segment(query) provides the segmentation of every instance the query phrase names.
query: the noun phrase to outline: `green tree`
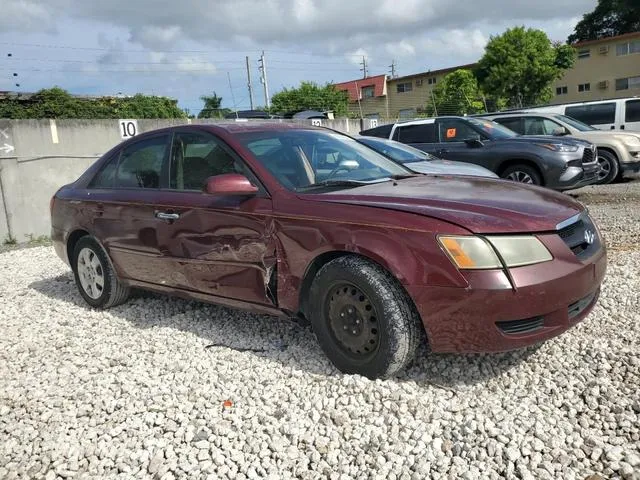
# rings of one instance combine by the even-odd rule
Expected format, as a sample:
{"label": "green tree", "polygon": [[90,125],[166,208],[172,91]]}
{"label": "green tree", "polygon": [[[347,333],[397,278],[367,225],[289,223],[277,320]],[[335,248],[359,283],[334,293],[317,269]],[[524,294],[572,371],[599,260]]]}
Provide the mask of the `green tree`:
{"label": "green tree", "polygon": [[490,92],[492,96],[504,98],[515,107],[547,102],[552,96],[551,83],[561,77],[564,71],[573,66],[576,56],[573,47],[557,43],[553,44],[542,30],[515,27],[498,36],[492,37],[486,47],[484,55],[476,68],[476,75],[483,91]]}
{"label": "green tree", "polygon": [[597,5],[594,10],[584,15],[581,21],[577,23],[573,33],[569,36],[568,41],[570,43],[592,40],[640,31],[640,1],[636,0],[599,0]]}
{"label": "green tree", "polygon": [[130,97],[119,98],[113,97],[84,98],[73,96],[66,91],[58,87],[44,89],[27,98],[12,98],[0,100],[0,118],[21,119],[56,118],[60,119],[67,118],[90,119],[145,118],[186,118],[185,112],[177,106],[177,100],[164,97],[148,96],[140,94]]}
{"label": "green tree", "polygon": [[302,81],[298,88],[284,89],[272,96],[270,112],[282,114],[305,110],[333,111],[335,116],[346,116],[348,111],[348,92],[336,90],[334,86],[330,84],[320,86],[313,82]]}
{"label": "green tree", "polygon": [[226,114],[230,113],[231,109],[221,107],[222,101],[222,97],[218,96],[216,92],[213,92],[213,95],[210,96],[204,95],[199,98],[205,103],[202,109],[198,114],[198,118],[224,118]]}
{"label": "green tree", "polygon": [[428,116],[437,115],[460,115],[480,113],[484,111],[484,104],[477,80],[472,71],[465,69],[459,69],[449,74],[435,87],[431,101],[428,105],[427,112]]}

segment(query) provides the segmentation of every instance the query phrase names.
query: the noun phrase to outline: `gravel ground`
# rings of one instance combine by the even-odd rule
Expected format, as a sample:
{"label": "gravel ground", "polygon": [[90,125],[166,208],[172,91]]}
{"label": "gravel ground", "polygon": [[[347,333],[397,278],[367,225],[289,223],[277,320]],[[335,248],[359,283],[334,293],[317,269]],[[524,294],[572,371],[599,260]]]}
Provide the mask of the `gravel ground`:
{"label": "gravel ground", "polygon": [[599,304],[589,318],[562,336],[532,348],[503,355],[420,355],[418,360],[402,377],[384,381],[341,375],[325,360],[310,331],[285,321],[149,294],[141,295],[107,312],[91,311],[82,302],[68,270],[47,246],[0,253],[0,478],[266,478],[495,479],[583,479],[596,473],[605,478],[640,479],[640,334],[640,274],[640,180],[619,185],[586,188],[571,194],[589,206],[611,246],[610,265]]}

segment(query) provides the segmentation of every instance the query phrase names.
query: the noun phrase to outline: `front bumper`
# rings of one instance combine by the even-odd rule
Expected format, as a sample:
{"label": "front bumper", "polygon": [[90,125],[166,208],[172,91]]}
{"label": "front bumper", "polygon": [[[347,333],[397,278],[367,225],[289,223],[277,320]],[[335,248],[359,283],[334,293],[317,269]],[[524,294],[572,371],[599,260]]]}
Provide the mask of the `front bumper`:
{"label": "front bumper", "polygon": [[586,317],[597,301],[601,284],[606,272],[606,249],[602,247],[585,261],[581,261],[566,245],[557,234],[539,236],[555,257],[552,261],[530,266],[509,269],[516,288],[514,289],[503,270],[468,271],[464,273],[469,284],[468,288],[440,287],[409,287],[409,292],[414,300],[423,321],[432,351],[465,353],[496,352],[514,350],[546,340],[562,333]]}
{"label": "front bumper", "polygon": [[639,172],[640,170],[640,160],[635,161],[623,163],[621,161],[620,166],[623,172]]}
{"label": "front bumper", "polygon": [[559,190],[566,190],[575,189],[596,183],[598,180],[598,175],[601,168],[595,161],[591,164],[583,164],[582,167],[568,167],[559,178],[556,184],[556,188]]}

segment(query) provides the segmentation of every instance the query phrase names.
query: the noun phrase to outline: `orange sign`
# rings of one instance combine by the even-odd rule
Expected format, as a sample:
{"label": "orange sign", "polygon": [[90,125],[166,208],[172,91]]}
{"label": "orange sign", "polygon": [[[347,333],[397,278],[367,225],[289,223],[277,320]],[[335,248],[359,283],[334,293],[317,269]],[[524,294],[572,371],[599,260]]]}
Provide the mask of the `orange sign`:
{"label": "orange sign", "polygon": [[448,128],[446,132],[446,137],[449,138],[454,138],[456,135],[456,128]]}

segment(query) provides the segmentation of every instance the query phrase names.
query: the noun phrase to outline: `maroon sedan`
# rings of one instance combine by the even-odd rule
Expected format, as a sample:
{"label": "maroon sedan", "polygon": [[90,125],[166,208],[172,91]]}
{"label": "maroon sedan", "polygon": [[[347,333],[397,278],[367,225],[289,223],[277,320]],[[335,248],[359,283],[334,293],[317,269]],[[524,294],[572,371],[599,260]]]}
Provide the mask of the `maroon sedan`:
{"label": "maroon sedan", "polygon": [[102,157],[75,182],[60,189],[51,201],[52,235],[58,255],[72,267],[80,294],[91,307],[106,308],[126,301],[130,288],[136,287],[259,312],[309,320],[325,353],[341,371],[375,377],[390,376],[410,363],[419,343],[427,340],[433,352],[495,352],[523,347],[556,336],[584,318],[595,305],[606,270],[606,252],[600,233],[582,205],[561,193],[502,180],[415,174],[347,136],[328,130],[276,124],[185,125],[146,133],[118,145]]}

